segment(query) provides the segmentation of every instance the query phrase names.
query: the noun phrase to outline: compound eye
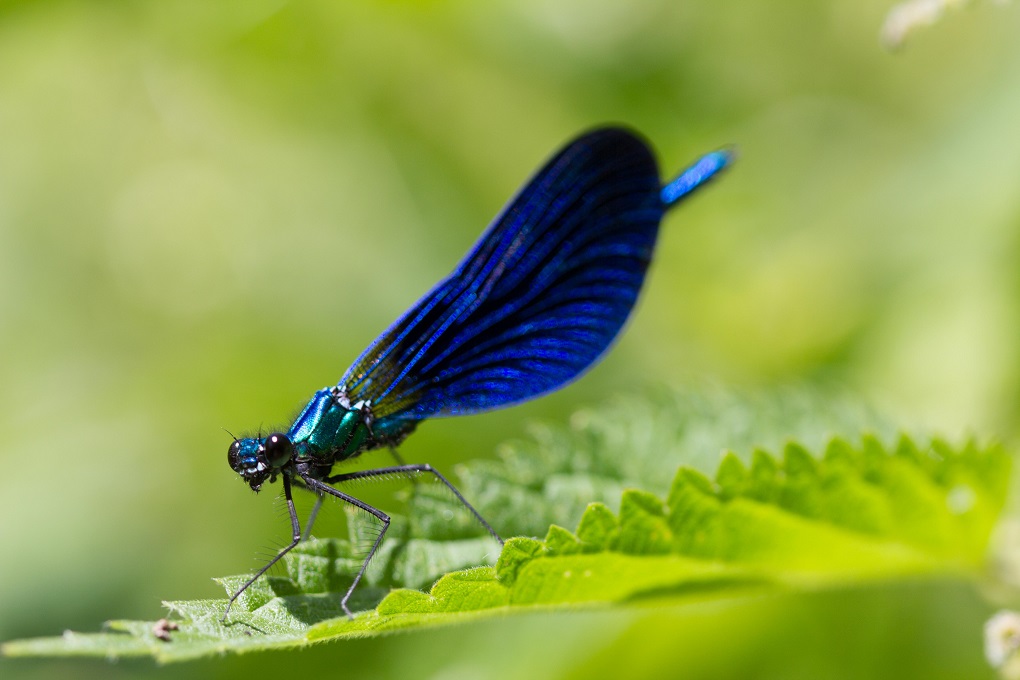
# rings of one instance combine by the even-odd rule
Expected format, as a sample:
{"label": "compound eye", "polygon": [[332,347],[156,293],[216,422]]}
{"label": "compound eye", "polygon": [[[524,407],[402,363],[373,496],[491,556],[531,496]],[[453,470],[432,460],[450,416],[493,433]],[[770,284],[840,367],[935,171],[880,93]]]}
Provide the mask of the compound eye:
{"label": "compound eye", "polygon": [[228,452],[228,463],[233,470],[237,471],[240,464],[240,457],[241,445],[240,441],[236,440],[230,445]]}
{"label": "compound eye", "polygon": [[263,445],[264,453],[266,460],[271,467],[276,468],[282,467],[290,460],[293,450],[293,446],[287,435],[280,433],[273,433],[266,437]]}

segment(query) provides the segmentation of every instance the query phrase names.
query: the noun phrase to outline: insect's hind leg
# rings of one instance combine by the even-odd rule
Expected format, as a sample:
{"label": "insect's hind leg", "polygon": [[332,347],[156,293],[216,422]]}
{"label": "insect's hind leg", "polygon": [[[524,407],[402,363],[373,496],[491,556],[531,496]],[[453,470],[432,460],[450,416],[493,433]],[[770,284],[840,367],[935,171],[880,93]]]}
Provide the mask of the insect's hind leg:
{"label": "insect's hind leg", "polygon": [[406,464],[397,466],[359,471],[335,475],[324,480],[331,485],[342,482],[394,474],[408,475],[414,473],[427,473],[432,474],[450,490],[461,504],[465,506],[485,529],[502,545],[504,541],[481,515],[464,497],[454,485],[450,482],[439,472],[429,464]]}

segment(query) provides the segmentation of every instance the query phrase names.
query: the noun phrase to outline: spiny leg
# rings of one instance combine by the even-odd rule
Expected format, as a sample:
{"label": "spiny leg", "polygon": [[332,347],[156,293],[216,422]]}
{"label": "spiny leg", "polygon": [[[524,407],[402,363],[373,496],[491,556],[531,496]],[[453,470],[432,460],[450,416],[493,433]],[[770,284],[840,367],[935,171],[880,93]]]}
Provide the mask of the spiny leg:
{"label": "spiny leg", "polygon": [[283,474],[282,481],[288,510],[292,526],[292,542],[283,549],[253,576],[240,587],[229,600],[221,622],[225,622],[233,604],[239,596],[286,554],[296,546],[302,539],[301,529],[292,496],[291,485],[289,476]]}
{"label": "spiny leg", "polygon": [[502,545],[503,540],[482,516],[444,476],[429,464],[414,464],[366,470],[336,475],[323,480],[330,484],[392,474],[405,474],[419,472],[434,474],[474,516],[487,531]]}
{"label": "spiny leg", "polygon": [[353,619],[354,617],[347,604],[353,592],[362,578],[371,560],[379,547],[386,532],[390,525],[390,517],[381,511],[355,498],[333,488],[327,484],[309,477],[301,477],[309,489],[322,495],[328,494],[348,503],[373,515],[383,523],[382,529],[376,538],[370,550],[353,581],[341,601],[341,605],[348,617]]}
{"label": "spiny leg", "polygon": [[[312,527],[322,506],[324,499],[324,494],[317,494],[317,499],[307,519],[302,537],[302,541],[307,541],[311,536]],[[398,465],[403,466],[407,463],[398,452],[395,446],[390,446],[388,450]],[[416,483],[416,480],[411,481]]]}
{"label": "spiny leg", "polygon": [[324,499],[324,495],[320,492],[317,496],[315,503],[307,518],[302,540],[306,541],[310,538],[313,525],[322,506]]}

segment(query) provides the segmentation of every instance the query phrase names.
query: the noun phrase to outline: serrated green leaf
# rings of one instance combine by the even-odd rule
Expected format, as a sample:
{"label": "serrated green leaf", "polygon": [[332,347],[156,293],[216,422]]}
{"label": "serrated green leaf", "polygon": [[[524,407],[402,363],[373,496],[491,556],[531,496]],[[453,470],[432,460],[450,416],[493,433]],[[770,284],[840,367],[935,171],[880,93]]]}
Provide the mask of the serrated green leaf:
{"label": "serrated green leaf", "polygon": [[523,537],[516,537],[506,540],[496,566],[496,573],[499,580],[509,586],[513,584],[522,568],[536,557],[542,555],[546,550],[545,544],[540,540]]}
{"label": "serrated green leaf", "polygon": [[745,492],[748,479],[748,470],[734,452],[727,452],[721,462],[715,478],[717,484],[723,497],[728,499],[740,495]]}
{"label": "serrated green leaf", "polygon": [[617,552],[635,555],[654,555],[669,554],[673,543],[673,537],[667,522],[667,514],[663,502],[652,493],[628,489],[624,494],[621,501],[619,534],[614,546]]}
{"label": "serrated green leaf", "polygon": [[[619,604],[647,598],[731,597],[735,594],[853,583],[868,579],[980,570],[990,533],[1005,498],[1010,459],[1000,446],[860,434],[845,428],[846,438],[781,437],[815,431],[806,413],[786,404],[686,393],[647,401],[632,399],[574,415],[571,429],[533,427],[533,440],[502,447],[502,462],[482,461],[461,466],[464,492],[496,527],[518,534],[500,549],[439,485],[416,484],[409,502],[409,520],[398,517],[350,604],[359,613],[352,621],[343,614],[338,601],[360,566],[357,547],[379,529],[359,513],[349,516],[349,539],[313,540],[300,545],[282,560],[284,575],[260,579],[237,600],[227,626],[221,622],[226,600],[165,602],[177,629],[167,632],[153,622],[112,621],[102,633],[10,642],[3,646],[4,654],[28,656],[153,656],[164,662],[220,653],[306,645],[319,640],[375,635],[390,631],[451,623],[534,608]],[[712,446],[716,468],[677,466],[682,460],[703,457]],[[240,575],[217,579],[229,594],[249,577]],[[747,461],[732,452],[719,458],[719,451],[752,451]],[[792,399],[800,407],[825,400]]]}
{"label": "serrated green leaf", "polygon": [[584,546],[580,540],[569,531],[556,525],[551,525],[544,541],[545,549],[548,554],[552,556],[561,556],[578,554],[582,552]]}
{"label": "serrated green leaf", "polygon": [[597,552],[609,549],[615,542],[619,527],[619,523],[616,517],[608,507],[601,503],[591,503],[586,509],[578,525],[577,536],[582,543],[585,552]]}

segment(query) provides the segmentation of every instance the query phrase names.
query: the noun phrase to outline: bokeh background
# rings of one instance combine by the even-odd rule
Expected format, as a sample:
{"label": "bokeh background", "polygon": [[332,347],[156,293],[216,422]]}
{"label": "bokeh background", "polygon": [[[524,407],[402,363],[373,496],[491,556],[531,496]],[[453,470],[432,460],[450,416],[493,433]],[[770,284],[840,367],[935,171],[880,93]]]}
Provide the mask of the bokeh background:
{"label": "bokeh background", "polygon": [[[895,54],[880,47],[879,30],[892,2],[877,0],[782,0],[754,3],[660,0],[357,2],[256,0],[88,2],[0,2],[0,523],[0,639],[95,629],[108,618],[158,618],[160,599],[220,596],[209,577],[250,569],[259,550],[287,532],[276,503],[248,492],[226,465],[227,433],[283,423],[312,391],[333,382],[373,337],[455,264],[501,205],[549,154],[579,131],[606,122],[625,122],[650,138],[668,175],[706,150],[734,142],[742,155],[733,172],[668,217],[644,298],[616,350],[583,380],[546,399],[495,414],[429,423],[404,445],[403,456],[449,469],[469,458],[492,456],[498,441],[522,435],[528,420],[565,421],[573,409],[651,385],[725,384],[750,389],[805,383],[851,389],[909,427],[1015,439],[1020,422],[1020,5],[976,1],[917,34]],[[926,582],[684,608],[527,616],[457,628],[157,670],[148,663],[0,661],[3,677],[135,677],[139,675],[490,678],[533,677],[986,677],[979,627],[992,606],[964,583]]]}

